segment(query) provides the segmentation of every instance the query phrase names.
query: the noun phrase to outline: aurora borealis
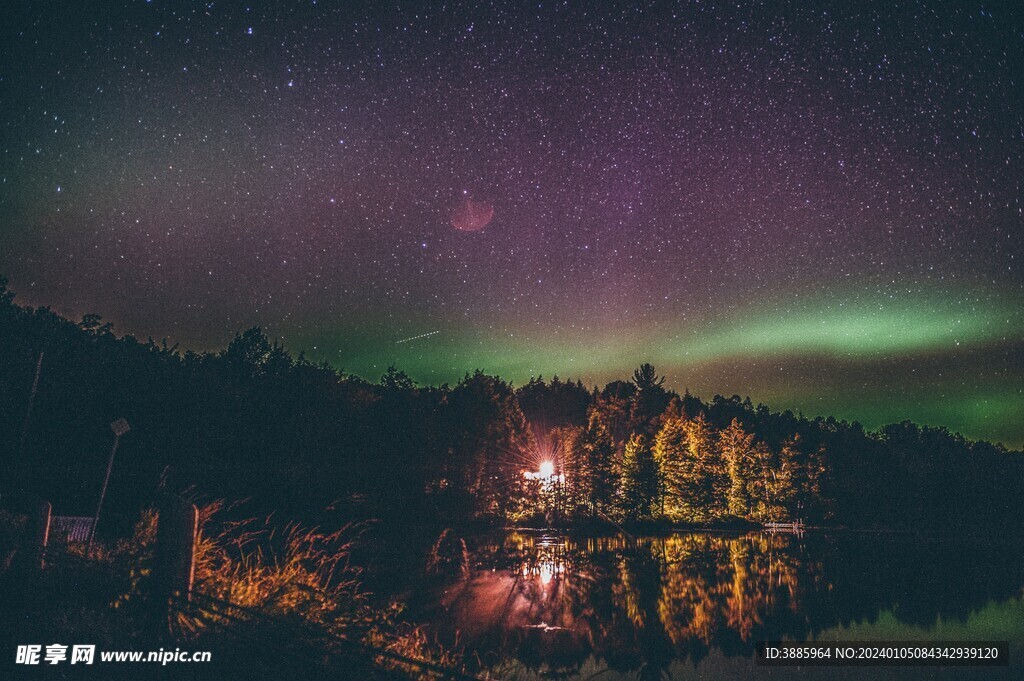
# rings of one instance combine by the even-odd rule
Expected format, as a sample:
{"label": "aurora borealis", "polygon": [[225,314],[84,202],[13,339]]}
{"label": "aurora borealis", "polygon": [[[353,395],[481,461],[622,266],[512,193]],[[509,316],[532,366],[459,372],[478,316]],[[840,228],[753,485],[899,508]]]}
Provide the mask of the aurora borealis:
{"label": "aurora borealis", "polygon": [[23,304],[48,305],[68,316],[99,312],[120,331],[200,349],[222,348],[236,331],[258,324],[292,350],[374,380],[392,363],[425,383],[452,382],[476,367],[520,383],[539,373],[603,384],[651,360],[678,391],[748,395],[773,407],[860,420],[869,427],[907,418],[1019,447],[1024,444],[1024,202],[1023,11],[1012,4],[844,3],[581,3],[186,3],[152,0],[100,7],[8,2],[0,9],[0,268]]}

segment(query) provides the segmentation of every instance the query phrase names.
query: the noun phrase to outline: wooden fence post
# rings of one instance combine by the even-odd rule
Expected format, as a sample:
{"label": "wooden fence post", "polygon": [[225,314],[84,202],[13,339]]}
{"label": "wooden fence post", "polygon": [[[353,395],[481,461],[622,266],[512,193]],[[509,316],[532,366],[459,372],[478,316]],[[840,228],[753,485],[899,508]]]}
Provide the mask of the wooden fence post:
{"label": "wooden fence post", "polygon": [[154,623],[158,634],[163,637],[171,632],[171,625],[176,603],[190,599],[195,567],[195,550],[198,532],[198,510],[195,505],[171,494],[163,500],[159,512],[152,578],[153,582],[153,607]]}

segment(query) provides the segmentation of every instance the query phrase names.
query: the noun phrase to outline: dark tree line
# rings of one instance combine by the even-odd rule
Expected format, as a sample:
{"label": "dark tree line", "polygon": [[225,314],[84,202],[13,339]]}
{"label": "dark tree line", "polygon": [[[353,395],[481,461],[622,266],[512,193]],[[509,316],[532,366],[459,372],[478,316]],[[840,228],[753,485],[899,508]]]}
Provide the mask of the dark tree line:
{"label": "dark tree line", "polygon": [[[621,522],[661,518],[673,522],[706,523],[740,518],[755,521],[791,519],[859,526],[1013,529],[1024,485],[1024,456],[998,446],[907,422],[868,433],[857,423],[774,412],[736,396],[706,401],[668,391],[652,365],[641,365],[630,379],[588,389],[579,382],[535,379],[518,388],[478,371],[452,386],[420,386],[394,367],[374,383],[291,354],[256,328],[240,333],[221,352],[197,353],[129,336],[119,337],[94,314],[75,324],[48,310],[20,307],[0,278],[0,492],[25,491],[53,499],[58,513],[87,514],[93,510],[112,438],[108,423],[125,416],[134,428],[122,444],[108,499],[112,517],[130,519],[161,484],[233,498],[251,497],[266,507],[301,516],[326,507],[345,513],[450,523],[471,520],[533,522],[555,510],[560,519],[606,518]],[[30,419],[25,419],[40,352],[44,358]],[[556,474],[542,480],[531,474],[547,459]]]}

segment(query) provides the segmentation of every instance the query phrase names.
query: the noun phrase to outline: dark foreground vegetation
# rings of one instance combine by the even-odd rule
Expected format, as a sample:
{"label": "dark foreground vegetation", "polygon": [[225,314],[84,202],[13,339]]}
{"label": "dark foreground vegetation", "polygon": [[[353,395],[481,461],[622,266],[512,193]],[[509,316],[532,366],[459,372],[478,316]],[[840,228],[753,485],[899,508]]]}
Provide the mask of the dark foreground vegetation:
{"label": "dark foreground vegetation", "polygon": [[98,651],[181,651],[209,653],[209,661],[115,664],[95,655],[94,667],[56,668],[63,678],[78,678],[91,672],[110,678],[349,678],[382,679],[437,678],[437,673],[450,671],[455,679],[463,665],[450,652],[428,639],[422,627],[403,621],[400,603],[375,600],[361,582],[361,570],[351,563],[352,550],[363,529],[350,524],[330,533],[271,518],[235,520],[238,508],[214,501],[199,508],[200,533],[195,547],[194,578],[190,598],[169,601],[156,595],[160,513],[152,507],[143,510],[129,535],[87,550],[84,543],[68,541],[56,532],[41,562],[32,558],[31,539],[24,534],[29,519],[13,511],[0,511],[0,645],[4,650],[0,670],[13,672],[18,679],[28,668],[13,661],[14,646],[56,642],[94,645]]}
{"label": "dark foreground vegetation", "polygon": [[[22,308],[0,279],[0,444],[3,488],[52,499],[61,514],[92,514],[112,439],[108,423],[124,416],[132,426],[114,469],[108,500],[108,532],[126,531],[157,489],[195,489],[210,497],[251,498],[258,508],[309,521],[374,517],[399,531],[410,525],[457,526],[472,523],[632,522],[658,520],[688,524],[801,520],[809,524],[908,529],[924,532],[1018,530],[1016,518],[1024,485],[1024,455],[986,442],[973,442],[945,430],[903,422],[869,433],[856,422],[775,412],[735,396],[703,400],[667,390],[651,365],[640,366],[630,380],[589,388],[578,382],[536,379],[519,387],[478,371],[453,386],[419,386],[394,367],[374,383],[290,353],[255,328],[237,335],[224,351],[201,354],[113,333],[111,326],[92,314],[76,324],[45,309]],[[42,364],[34,399],[29,400],[41,353]]]}

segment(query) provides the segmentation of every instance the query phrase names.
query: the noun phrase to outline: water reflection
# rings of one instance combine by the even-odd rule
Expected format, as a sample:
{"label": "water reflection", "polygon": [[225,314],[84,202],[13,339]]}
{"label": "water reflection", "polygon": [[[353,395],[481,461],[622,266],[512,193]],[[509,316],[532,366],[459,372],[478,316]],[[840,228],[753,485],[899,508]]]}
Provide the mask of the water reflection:
{"label": "water reflection", "polygon": [[757,641],[769,639],[827,637],[835,629],[866,623],[890,621],[882,637],[919,637],[937,622],[962,620],[991,603],[1020,603],[1024,581],[1020,552],[984,542],[921,541],[872,535],[824,536],[760,533],[736,536],[702,533],[682,533],[656,538],[609,537],[578,539],[546,534],[512,533],[477,546],[473,577],[448,601],[446,613],[437,623],[440,634],[458,638],[485,668],[497,671],[513,669],[543,676],[585,676],[584,670],[618,671],[655,679],[687,660],[692,670],[705,659],[751,658]]}

